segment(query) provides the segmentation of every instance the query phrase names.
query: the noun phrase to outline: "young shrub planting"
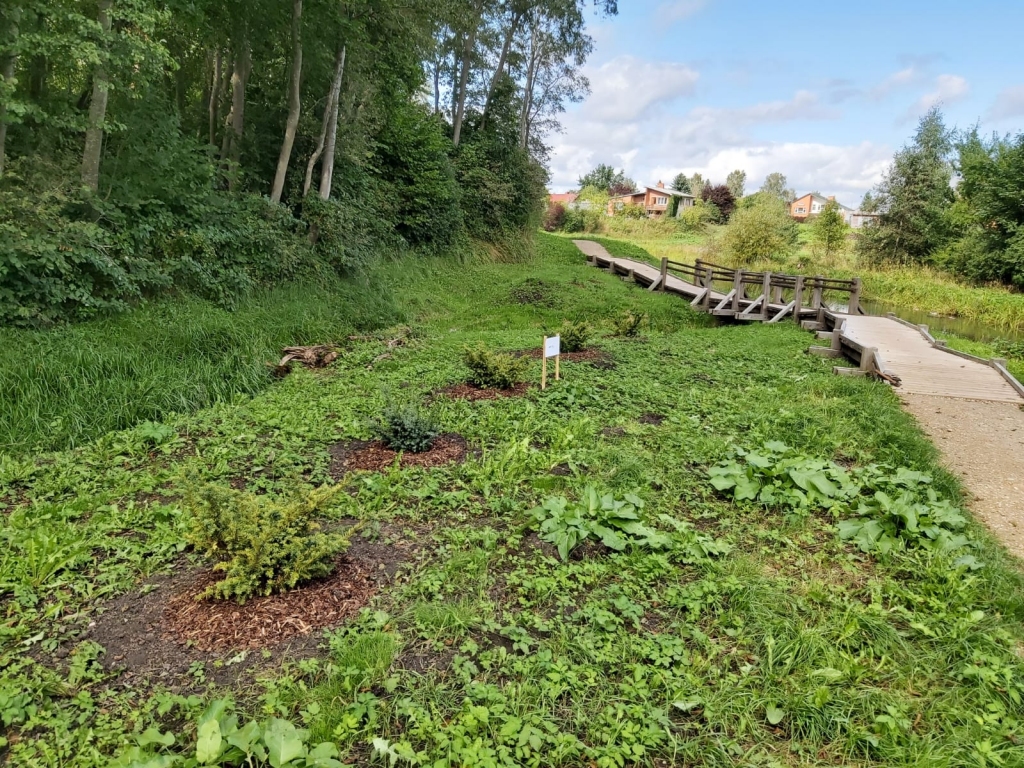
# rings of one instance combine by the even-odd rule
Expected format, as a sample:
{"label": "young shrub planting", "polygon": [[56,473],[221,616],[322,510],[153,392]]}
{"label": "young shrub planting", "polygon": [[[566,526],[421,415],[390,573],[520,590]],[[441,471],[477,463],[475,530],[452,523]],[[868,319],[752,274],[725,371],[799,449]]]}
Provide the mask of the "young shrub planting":
{"label": "young shrub planting", "polygon": [[326,486],[314,491],[304,498],[285,503],[276,502],[264,497],[209,484],[199,489],[191,489],[186,497],[186,506],[191,518],[187,539],[197,550],[218,561],[213,569],[224,573],[224,578],[211,586],[198,597],[232,599],[242,604],[251,597],[268,595],[289,589],[332,572],[334,557],[348,547],[352,528],[345,534],[324,534],[313,518],[330,502],[336,492],[336,488]]}
{"label": "young shrub planting", "polygon": [[789,216],[785,203],[771,196],[759,195],[756,201],[738,208],[734,213],[725,231],[723,244],[732,263],[736,265],[747,265],[777,259],[783,259],[792,253],[796,246],[798,235],[797,225]]}
{"label": "young shrub planting", "polygon": [[639,310],[628,310],[617,318],[612,320],[613,329],[616,336],[628,337],[632,338],[638,336],[643,325],[647,318],[647,313]]}
{"label": "young shrub planting", "polygon": [[593,331],[592,325],[584,321],[565,321],[560,331],[561,347],[562,351],[567,353],[583,351],[587,346]]}
{"label": "young shrub planting", "polygon": [[492,352],[482,345],[472,348],[468,347],[463,350],[463,361],[470,370],[469,383],[482,388],[511,389],[524,380],[529,361],[525,358],[517,358],[509,354]]}
{"label": "young shrub planting", "polygon": [[440,431],[439,425],[432,415],[417,405],[411,403],[399,404],[388,402],[375,430],[378,437],[387,447],[395,451],[419,453],[429,450]]}

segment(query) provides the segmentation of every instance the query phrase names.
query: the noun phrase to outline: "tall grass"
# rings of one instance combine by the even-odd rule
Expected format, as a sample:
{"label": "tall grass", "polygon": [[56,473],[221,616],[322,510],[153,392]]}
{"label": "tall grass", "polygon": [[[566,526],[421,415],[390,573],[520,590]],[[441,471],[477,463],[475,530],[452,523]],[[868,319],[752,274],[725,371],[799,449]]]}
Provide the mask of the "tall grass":
{"label": "tall grass", "polygon": [[261,292],[244,301],[232,312],[195,298],[164,299],[119,316],[42,331],[0,329],[0,451],[14,452],[71,447],[105,433],[174,412],[188,412],[243,394],[254,394],[272,382],[270,364],[279,359],[282,346],[341,341],[354,330],[368,330],[397,322],[401,315],[387,288],[390,282],[381,275],[375,279],[340,281],[319,285],[290,284]]}

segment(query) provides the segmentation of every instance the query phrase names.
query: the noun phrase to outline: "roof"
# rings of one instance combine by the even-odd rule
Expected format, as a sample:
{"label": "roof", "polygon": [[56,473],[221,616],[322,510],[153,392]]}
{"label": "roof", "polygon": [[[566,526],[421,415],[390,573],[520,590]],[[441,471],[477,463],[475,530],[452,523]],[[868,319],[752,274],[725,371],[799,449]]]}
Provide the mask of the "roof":
{"label": "roof", "polygon": [[852,211],[855,210],[838,202],[834,197],[829,198],[817,193],[808,193],[798,197],[792,202],[797,202],[805,198],[810,197],[815,201],[826,203],[834,201],[838,204],[840,208],[846,211]]}
{"label": "roof", "polygon": [[549,195],[550,202],[555,203],[557,202],[562,203],[572,203],[577,199],[578,195],[577,193],[553,193]]}
{"label": "roof", "polygon": [[676,197],[694,198],[694,195],[670,188],[651,186],[645,186],[634,192],[613,196],[612,200],[646,194],[647,191],[663,194],[667,194]]}

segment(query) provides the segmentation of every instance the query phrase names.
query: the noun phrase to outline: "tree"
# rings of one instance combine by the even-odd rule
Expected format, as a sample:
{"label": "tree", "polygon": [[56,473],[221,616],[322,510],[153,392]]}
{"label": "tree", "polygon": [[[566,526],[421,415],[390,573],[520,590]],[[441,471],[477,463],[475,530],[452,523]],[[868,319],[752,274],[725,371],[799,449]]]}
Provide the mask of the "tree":
{"label": "tree", "polygon": [[21,8],[13,4],[0,13],[0,179],[4,174],[6,141],[9,106],[14,90],[13,82],[18,60],[18,46],[20,30]]}
{"label": "tree", "polygon": [[288,88],[288,113],[285,131],[271,193],[271,201],[280,202],[284,187],[292,150],[301,113],[301,97],[302,57],[303,53],[301,35],[302,0],[293,0],[291,37],[292,43],[292,58]]}
{"label": "tree", "polygon": [[774,260],[787,256],[794,250],[798,235],[797,224],[789,217],[786,204],[775,195],[759,195],[753,203],[736,209],[726,229],[723,243],[734,264],[743,265]]}
{"label": "tree", "polygon": [[723,223],[727,222],[735,209],[736,199],[730,189],[727,185],[712,185],[708,184],[703,187],[701,199],[708,203],[715,205],[719,212]]}
{"label": "tree", "polygon": [[877,212],[878,206],[878,201],[869,189],[863,196],[860,206],[860,211],[867,213],[873,213]]}
{"label": "tree", "polygon": [[838,203],[834,200],[829,200],[822,211],[814,220],[811,226],[811,234],[813,242],[822,249],[825,258],[829,259],[844,248],[849,229]]}
{"label": "tree", "polygon": [[872,261],[899,264],[925,264],[940,249],[950,241],[952,232],[947,214],[954,199],[951,183],[953,168],[951,160],[952,134],[946,127],[939,109],[934,107],[922,118],[912,142],[898,152],[877,189],[879,218],[875,225],[865,230],[859,242],[860,250]]}
{"label": "tree", "polygon": [[672,182],[672,188],[685,193],[691,193],[691,190],[689,178],[683,173],[679,173],[674,178]]}
{"label": "tree", "polygon": [[734,198],[738,200],[744,196],[744,192],[747,175],[745,171],[741,170],[733,170],[727,177],[726,184],[732,193]]}
{"label": "tree", "polygon": [[789,188],[786,176],[777,172],[773,172],[767,176],[760,190],[762,192],[766,194],[771,195],[787,203],[792,202],[796,197],[795,191]]}
{"label": "tree", "polygon": [[580,177],[577,182],[580,189],[591,187],[601,190],[613,195],[627,194],[637,190],[635,182],[624,174],[622,170],[616,171],[611,165],[600,164],[594,169]]}
{"label": "tree", "polygon": [[694,173],[689,179],[688,183],[691,195],[692,193],[696,199],[703,199],[703,192],[707,182],[705,181],[700,173]]}
{"label": "tree", "polygon": [[93,83],[83,155],[81,176],[83,185],[94,192],[98,190],[105,117],[108,102],[109,84],[107,65],[106,38],[110,35],[111,27],[110,11],[113,0],[98,0],[97,21],[102,37],[97,49],[97,59],[92,75]]}

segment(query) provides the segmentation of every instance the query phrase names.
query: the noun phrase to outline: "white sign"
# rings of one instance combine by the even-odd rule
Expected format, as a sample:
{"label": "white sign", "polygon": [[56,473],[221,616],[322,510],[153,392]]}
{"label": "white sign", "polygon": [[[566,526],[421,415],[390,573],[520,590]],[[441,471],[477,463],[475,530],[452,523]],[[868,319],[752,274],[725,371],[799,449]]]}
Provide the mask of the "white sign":
{"label": "white sign", "polygon": [[544,358],[552,357],[560,356],[560,336],[556,336],[552,337],[545,338],[544,351]]}

